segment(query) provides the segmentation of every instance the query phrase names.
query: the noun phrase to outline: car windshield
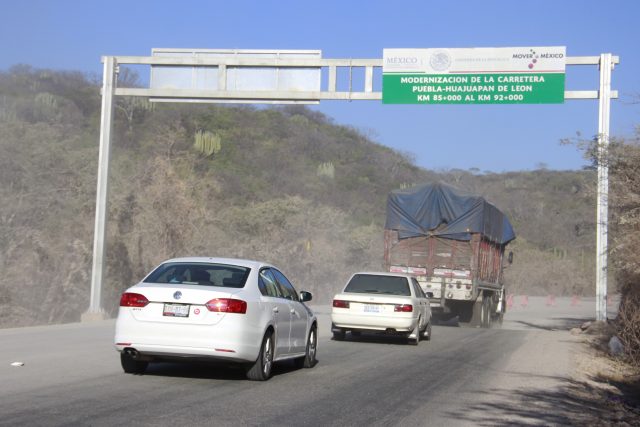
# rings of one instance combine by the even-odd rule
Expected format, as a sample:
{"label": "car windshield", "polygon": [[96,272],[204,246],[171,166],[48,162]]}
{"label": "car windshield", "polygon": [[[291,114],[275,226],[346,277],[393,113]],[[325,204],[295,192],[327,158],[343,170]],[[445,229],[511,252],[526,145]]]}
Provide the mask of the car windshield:
{"label": "car windshield", "polygon": [[396,295],[410,296],[411,295],[409,286],[406,278],[402,277],[377,275],[357,274],[349,282],[344,291],[348,293],[370,293]]}
{"label": "car windshield", "polygon": [[237,288],[243,288],[245,284],[251,268],[232,265],[203,263],[165,263],[160,266],[144,279],[144,283],[177,284],[183,284]]}

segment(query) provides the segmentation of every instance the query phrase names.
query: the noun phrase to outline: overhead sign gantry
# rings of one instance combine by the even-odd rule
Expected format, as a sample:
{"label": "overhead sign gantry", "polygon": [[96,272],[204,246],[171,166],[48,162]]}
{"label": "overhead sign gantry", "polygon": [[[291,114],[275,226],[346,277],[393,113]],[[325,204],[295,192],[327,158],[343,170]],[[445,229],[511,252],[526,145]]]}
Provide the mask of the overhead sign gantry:
{"label": "overhead sign gantry", "polygon": [[[564,52],[564,47],[524,47],[517,48],[435,49],[385,49],[382,59],[323,59],[320,51],[271,50],[179,49],[154,49],[151,56],[106,56],[102,58],[104,64],[99,154],[90,305],[82,320],[104,317],[101,301],[104,270],[108,200],[108,182],[114,102],[114,96],[143,96],[155,101],[176,102],[250,103],[317,103],[323,100],[370,100],[388,103],[533,103],[559,102],[570,99],[599,99],[598,142],[600,160],[606,158],[609,136],[610,100],[617,97],[617,91],[611,89],[611,71],[620,59],[608,53],[597,56],[564,57],[564,65],[598,66],[600,70],[599,89],[571,91],[564,90],[564,72],[560,73],[559,62],[550,61],[550,71],[538,67],[541,52],[557,55]],[[608,167],[606,161],[599,161],[598,166],[596,286],[597,291],[596,320],[606,320],[608,200]],[[152,70],[151,86],[147,88],[117,88],[117,76],[120,65],[149,65]],[[398,51],[415,52],[427,68],[397,68],[384,61]],[[504,69],[490,64],[510,52],[503,49],[514,49],[511,59],[531,60],[532,67],[523,70],[511,64]],[[463,75],[469,80],[436,81],[413,76],[403,80],[402,74],[415,74],[416,69],[420,74]],[[496,81],[504,74],[530,76],[543,74],[544,79],[526,78],[521,81]],[[383,91],[374,91],[374,74],[383,71]],[[465,86],[494,83],[492,90],[465,90]],[[531,86],[530,90],[514,88],[501,90],[498,83]],[[462,90],[444,91],[442,84],[463,86]],[[415,92],[435,95],[418,99]],[[353,79],[356,72],[363,72],[362,79]],[[491,75],[495,75],[493,83],[482,79]],[[354,81],[362,82],[362,86],[354,90]],[[533,57],[515,58],[520,52]]]}

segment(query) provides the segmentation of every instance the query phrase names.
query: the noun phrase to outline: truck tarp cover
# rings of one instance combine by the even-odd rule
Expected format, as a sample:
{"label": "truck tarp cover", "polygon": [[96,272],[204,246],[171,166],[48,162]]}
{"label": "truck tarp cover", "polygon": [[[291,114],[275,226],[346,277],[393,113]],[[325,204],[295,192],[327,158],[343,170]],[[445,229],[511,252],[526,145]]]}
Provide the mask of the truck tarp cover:
{"label": "truck tarp cover", "polygon": [[408,189],[391,191],[388,196],[385,228],[391,230],[397,230],[400,239],[412,237],[431,235],[457,240],[470,240],[472,233],[480,233],[493,242],[500,244],[505,244],[514,239],[515,234],[509,220],[501,211],[481,197],[469,194],[442,183],[419,185]]}

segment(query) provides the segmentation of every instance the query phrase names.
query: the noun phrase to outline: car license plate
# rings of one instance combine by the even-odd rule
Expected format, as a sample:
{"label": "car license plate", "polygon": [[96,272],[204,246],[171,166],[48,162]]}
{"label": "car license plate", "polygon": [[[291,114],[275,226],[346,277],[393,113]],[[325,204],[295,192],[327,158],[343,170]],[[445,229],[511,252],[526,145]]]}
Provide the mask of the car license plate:
{"label": "car license plate", "polygon": [[381,311],[379,305],[371,304],[365,304],[364,307],[364,312],[369,312],[378,313]]}
{"label": "car license plate", "polygon": [[163,313],[164,316],[181,317],[188,317],[189,313],[189,305],[185,304],[164,304],[164,308]]}

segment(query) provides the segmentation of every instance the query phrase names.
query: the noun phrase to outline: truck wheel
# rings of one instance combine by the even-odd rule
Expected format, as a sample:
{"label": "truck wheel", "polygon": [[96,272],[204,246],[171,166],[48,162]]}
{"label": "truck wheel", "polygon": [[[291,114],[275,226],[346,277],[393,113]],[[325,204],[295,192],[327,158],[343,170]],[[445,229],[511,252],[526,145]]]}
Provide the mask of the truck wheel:
{"label": "truck wheel", "polygon": [[470,327],[481,327],[482,325],[483,300],[478,300],[471,306],[472,308],[471,319],[469,323]]}
{"label": "truck wheel", "polygon": [[485,295],[482,300],[481,313],[481,319],[480,326],[483,328],[490,328],[492,323],[491,304],[491,296]]}

